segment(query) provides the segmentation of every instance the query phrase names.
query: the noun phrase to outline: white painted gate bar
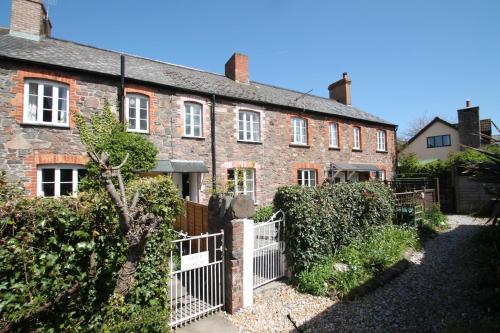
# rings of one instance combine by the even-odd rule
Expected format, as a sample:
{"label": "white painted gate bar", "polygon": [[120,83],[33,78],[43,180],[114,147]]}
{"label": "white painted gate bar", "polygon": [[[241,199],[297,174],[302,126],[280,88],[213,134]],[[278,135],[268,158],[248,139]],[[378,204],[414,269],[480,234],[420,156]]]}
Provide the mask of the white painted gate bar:
{"label": "white painted gate bar", "polygon": [[199,318],[224,306],[224,233],[222,229],[220,233],[208,234],[191,237],[187,236],[183,238],[172,241],[172,248],[170,252],[170,281],[169,292],[170,314],[170,326],[175,327]]}
{"label": "white painted gate bar", "polygon": [[256,288],[286,275],[285,258],[285,244],[284,240],[285,234],[285,214],[280,210],[274,214],[268,222],[254,224],[254,243],[253,274],[253,287]]}

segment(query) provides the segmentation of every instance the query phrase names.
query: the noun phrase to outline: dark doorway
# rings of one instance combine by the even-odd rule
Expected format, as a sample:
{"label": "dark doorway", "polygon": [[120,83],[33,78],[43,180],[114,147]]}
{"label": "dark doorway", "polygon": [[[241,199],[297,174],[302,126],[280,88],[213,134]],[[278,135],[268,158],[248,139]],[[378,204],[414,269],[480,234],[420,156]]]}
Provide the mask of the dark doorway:
{"label": "dark doorway", "polygon": [[190,194],[190,186],[189,177],[189,173],[183,173],[182,176],[182,197],[185,198],[189,196]]}

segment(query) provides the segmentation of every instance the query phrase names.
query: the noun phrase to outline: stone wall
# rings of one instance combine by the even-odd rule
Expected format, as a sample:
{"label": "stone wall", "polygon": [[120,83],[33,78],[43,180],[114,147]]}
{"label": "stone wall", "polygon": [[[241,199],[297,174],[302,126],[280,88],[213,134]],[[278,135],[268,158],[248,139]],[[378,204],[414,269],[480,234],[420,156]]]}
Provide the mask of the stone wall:
{"label": "stone wall", "polygon": [[[325,171],[330,162],[374,163],[386,171],[387,178],[391,179],[395,165],[395,132],[393,128],[321,115],[299,113],[284,109],[234,102],[217,98],[216,103],[216,136],[217,182],[222,185],[226,182],[228,168],[249,167],[256,169],[256,203],[261,204],[270,203],[278,186],[297,183],[297,169],[306,166],[317,169],[319,183],[323,180]],[[118,80],[72,72],[62,72],[24,65],[22,66],[2,60],[0,64],[0,169],[6,170],[10,179],[23,181],[30,194],[34,195],[36,186],[36,155],[41,154],[70,155],[69,160],[74,161],[77,155],[84,162],[85,152],[72,119],[69,128],[56,128],[45,126],[22,124],[23,101],[24,91],[23,83],[26,78],[41,78],[65,83],[70,86],[70,109],[71,119],[78,111],[87,116],[102,109],[106,99],[115,108],[117,99]],[[211,187],[211,147],[210,114],[211,102],[208,96],[186,94],[164,88],[127,84],[126,91],[148,96],[150,101],[150,133],[146,134],[159,149],[159,159],[202,160],[209,169],[209,173],[204,175],[199,201],[207,204]],[[238,114],[239,110],[252,110],[261,113],[261,143],[238,142]],[[203,133],[201,138],[184,138],[184,105],[186,101],[199,103],[203,109]],[[290,146],[290,123],[292,115],[307,118],[309,143],[306,147]],[[340,149],[329,149],[329,124],[333,121],[340,123]],[[376,129],[385,129],[387,133],[387,153],[376,152]],[[362,131],[362,151],[352,151],[352,126],[360,126]],[[58,161],[64,161],[63,157],[58,157]]]}

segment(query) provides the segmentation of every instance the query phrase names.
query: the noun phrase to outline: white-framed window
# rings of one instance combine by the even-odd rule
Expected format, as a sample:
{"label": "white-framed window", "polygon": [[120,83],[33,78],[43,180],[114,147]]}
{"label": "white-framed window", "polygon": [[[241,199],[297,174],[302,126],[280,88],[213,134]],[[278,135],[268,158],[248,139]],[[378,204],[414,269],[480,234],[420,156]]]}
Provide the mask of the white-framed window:
{"label": "white-framed window", "polygon": [[127,120],[127,129],[128,131],[145,133],[149,132],[149,98],[146,96],[134,94],[127,94],[126,100]]}
{"label": "white-framed window", "polygon": [[377,151],[386,151],[386,132],[383,130],[378,130],[377,133]]}
{"label": "white-framed window", "polygon": [[41,124],[54,126],[69,127],[69,85],[43,80],[30,79],[25,81],[24,86],[24,102],[23,123],[30,124]]}
{"label": "white-framed window", "polygon": [[304,186],[312,187],[316,187],[317,183],[316,172],[316,170],[312,169],[302,169],[298,170],[298,184]]}
{"label": "white-framed window", "polygon": [[191,137],[202,137],[202,107],[199,103],[185,102],[184,125],[184,135]]}
{"label": "white-framed window", "polygon": [[385,181],[386,177],[385,172],[384,170],[380,170],[376,172],[376,174],[377,180],[381,181]]}
{"label": "white-framed window", "polygon": [[291,121],[291,143],[293,144],[297,144],[306,145],[307,143],[307,122],[305,119],[294,117]]}
{"label": "white-framed window", "polygon": [[339,148],[339,127],[338,123],[330,123],[330,139],[329,146],[333,148]]}
{"label": "white-framed window", "polygon": [[249,195],[255,202],[255,169],[247,168],[243,168],[239,169],[228,169],[228,182],[229,192],[236,195],[240,194]]}
{"label": "white-framed window", "polygon": [[238,138],[243,141],[247,141],[260,142],[260,113],[253,111],[239,111],[239,134]]}
{"label": "white-framed window", "polygon": [[359,127],[354,127],[353,130],[353,149],[361,149],[361,132]]}
{"label": "white-framed window", "polygon": [[49,197],[57,197],[76,194],[77,193],[80,180],[85,176],[86,172],[85,168],[80,165],[68,165],[63,164],[59,165],[46,165],[38,166],[37,173],[37,192],[38,196]]}

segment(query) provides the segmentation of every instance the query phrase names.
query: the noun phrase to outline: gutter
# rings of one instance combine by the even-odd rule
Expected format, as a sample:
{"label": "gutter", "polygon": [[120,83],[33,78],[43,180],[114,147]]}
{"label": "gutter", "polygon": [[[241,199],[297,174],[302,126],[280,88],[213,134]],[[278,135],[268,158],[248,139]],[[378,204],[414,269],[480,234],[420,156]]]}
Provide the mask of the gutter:
{"label": "gutter", "polygon": [[[127,78],[128,81],[143,85],[166,88],[176,91],[200,95],[210,98],[213,96],[239,102],[255,104],[253,105],[274,106],[283,109],[298,111],[303,112],[303,108],[282,105],[269,102],[255,101],[244,99],[236,97],[228,96],[184,88],[146,81],[131,78]],[[100,72],[64,66],[22,59],[14,58],[2,55],[0,55],[0,59],[5,59],[13,61],[17,64],[21,61],[34,65],[39,65],[51,68],[75,72],[81,72],[89,74],[121,79],[121,75]],[[347,120],[351,120],[363,123],[380,125],[395,128],[399,125],[385,123],[346,116],[345,115],[331,114],[323,112],[311,110],[305,110],[306,112],[323,116],[331,116]]]}

